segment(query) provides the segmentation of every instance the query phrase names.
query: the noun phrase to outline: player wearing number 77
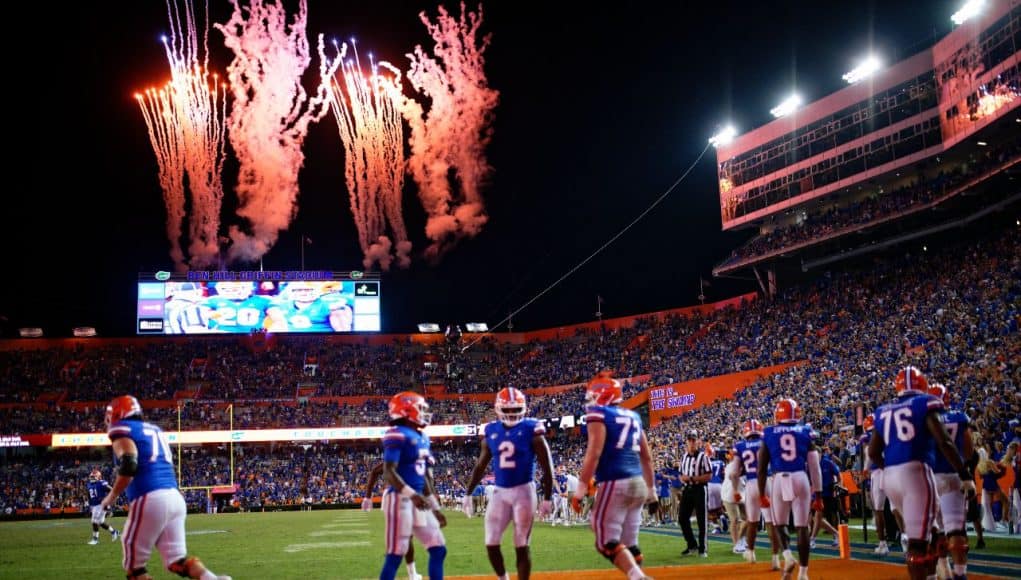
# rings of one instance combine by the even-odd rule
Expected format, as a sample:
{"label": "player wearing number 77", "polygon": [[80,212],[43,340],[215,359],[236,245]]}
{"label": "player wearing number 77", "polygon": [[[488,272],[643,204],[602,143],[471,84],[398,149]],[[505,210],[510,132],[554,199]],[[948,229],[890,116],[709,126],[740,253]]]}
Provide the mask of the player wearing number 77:
{"label": "player wearing number 77", "polygon": [[[486,424],[481,432],[482,443],[479,457],[465,489],[470,491],[479,483],[491,463],[495,478],[495,492],[487,507],[485,518],[485,541],[488,557],[499,580],[509,580],[500,546],[502,536],[512,519],[514,523],[514,540],[518,580],[529,580],[531,565],[529,544],[537,503],[534,475],[536,460],[542,465],[542,498],[540,516],[545,517],[550,514],[553,483],[552,461],[548,445],[544,437],[545,428],[542,422],[533,418],[526,418],[527,408],[525,395],[519,390],[507,387],[497,393],[494,409],[499,420]],[[472,497],[465,495],[464,512],[470,517],[473,512]]]}
{"label": "player wearing number 77", "polygon": [[114,398],[106,408],[106,422],[114,453],[119,463],[119,471],[113,487],[100,505],[105,509],[112,505],[120,494],[126,491],[129,504],[129,515],[122,534],[123,558],[122,564],[129,580],[152,580],[145,566],[155,545],[159,551],[164,565],[171,572],[183,577],[205,580],[230,580],[230,576],[218,576],[207,569],[198,558],[187,556],[185,537],[186,504],[177,486],[172,460],[172,452],[165,435],[159,427],[143,420],[141,406],[135,397],[127,395]]}
{"label": "player wearing number 77", "polygon": [[971,475],[965,467],[959,451],[941,421],[944,404],[941,399],[928,394],[928,380],[916,367],[908,366],[900,371],[895,380],[896,399],[890,403],[880,406],[874,414],[875,433],[870,442],[868,451],[870,459],[883,469],[883,487],[893,508],[902,514],[908,541],[907,566],[910,579],[922,579],[936,575],[937,557],[934,546],[930,546],[930,538],[938,507],[937,488],[931,467],[935,460],[934,447],[944,456],[961,481],[960,490],[967,495],[974,495],[975,489]]}
{"label": "player wearing number 77", "polygon": [[648,504],[653,512],[658,509],[651,453],[639,417],[635,412],[617,406],[624,400],[621,385],[606,372],[601,372],[588,383],[586,393],[586,419],[588,441],[577,490],[571,501],[574,511],[581,513],[581,499],[588,494],[588,483],[594,474],[596,482],[596,499],[591,514],[591,526],[595,534],[596,549],[631,580],[647,578],[640,566],[643,558],[638,545],[638,531],[641,521],[643,505]]}

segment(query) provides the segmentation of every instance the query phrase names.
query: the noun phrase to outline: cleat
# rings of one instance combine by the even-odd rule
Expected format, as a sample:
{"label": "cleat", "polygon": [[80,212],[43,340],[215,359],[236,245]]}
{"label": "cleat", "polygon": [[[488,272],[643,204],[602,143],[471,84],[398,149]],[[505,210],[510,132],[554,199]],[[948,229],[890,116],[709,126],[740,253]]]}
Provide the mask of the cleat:
{"label": "cleat", "polygon": [[771,563],[771,571],[779,571],[780,569],[779,556],[775,554],[772,556]]}
{"label": "cleat", "polygon": [[902,548],[903,553],[907,553],[908,549],[908,545],[909,541],[907,535],[902,533],[900,537],[900,541]]}
{"label": "cleat", "polygon": [[118,541],[120,537],[120,532],[116,530],[113,530],[111,536],[111,541]]}
{"label": "cleat", "polygon": [[703,552],[699,552],[699,557],[704,558],[708,558],[708,553],[705,551],[701,551]]}
{"label": "cleat", "polygon": [[98,538],[92,538],[86,543],[89,545],[97,545],[99,542]]}
{"label": "cleat", "polygon": [[881,556],[887,556],[890,551],[888,545],[885,541],[880,541],[876,548],[875,547],[874,553]]}
{"label": "cleat", "polygon": [[739,543],[734,546],[732,550],[732,553],[737,554],[745,553],[746,552],[746,548]]}
{"label": "cleat", "polygon": [[748,550],[744,552],[743,556],[746,562],[753,564],[756,563],[756,556],[754,550]]}
{"label": "cleat", "polygon": [[694,548],[686,548],[681,554],[682,556],[686,556],[695,555],[698,551]]}
{"label": "cleat", "polygon": [[810,549],[815,549],[816,547],[816,541],[815,539],[811,539],[810,542]]}

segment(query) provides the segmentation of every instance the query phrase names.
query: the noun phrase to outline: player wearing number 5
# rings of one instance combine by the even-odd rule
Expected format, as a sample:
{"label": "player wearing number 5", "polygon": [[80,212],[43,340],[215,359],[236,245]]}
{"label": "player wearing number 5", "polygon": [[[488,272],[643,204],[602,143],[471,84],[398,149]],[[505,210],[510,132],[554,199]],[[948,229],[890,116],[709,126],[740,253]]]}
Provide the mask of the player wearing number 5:
{"label": "player wearing number 5", "polygon": [[106,422],[115,455],[119,464],[119,471],[113,487],[101,504],[104,509],[112,505],[120,494],[126,491],[129,504],[128,519],[122,534],[123,556],[122,564],[129,580],[152,580],[145,566],[155,545],[167,570],[183,577],[205,580],[230,580],[229,576],[218,576],[210,571],[196,558],[187,555],[185,539],[186,504],[177,486],[169,443],[160,428],[143,420],[140,404],[135,397],[125,395],[113,399],[106,409]]}
{"label": "player wearing number 5", "polygon": [[[485,543],[489,559],[499,580],[509,580],[500,546],[502,535],[513,519],[517,571],[519,580],[529,580],[531,565],[529,544],[537,503],[534,475],[537,459],[542,468],[542,502],[539,516],[544,518],[550,514],[553,483],[551,454],[544,436],[545,428],[542,422],[525,416],[527,411],[525,394],[515,388],[503,388],[496,396],[495,411],[499,420],[485,425],[481,435],[483,439],[479,457],[465,489],[475,489],[491,463],[495,478],[495,492],[487,507],[485,519]],[[472,497],[466,495],[464,509],[469,518],[473,510]]]}
{"label": "player wearing number 5", "polygon": [[810,426],[796,423],[800,413],[796,401],[788,398],[779,400],[774,410],[776,424],[766,428],[763,437],[763,443],[758,452],[758,467],[768,466],[773,474],[771,494],[766,495],[766,482],[761,476],[756,480],[762,507],[771,508],[775,529],[784,558],[783,579],[790,578],[796,563],[789,547],[786,524],[792,512],[794,523],[798,536],[798,561],[800,565],[799,580],[807,580],[810,549],[810,541],[808,528],[810,507],[820,512],[823,508],[821,495],[822,483],[820,457],[812,441],[812,430]]}
{"label": "player wearing number 5", "polygon": [[384,478],[390,484],[382,499],[381,506],[385,519],[386,554],[380,580],[394,580],[413,533],[429,552],[428,575],[431,580],[443,579],[443,567],[446,554],[445,539],[441,529],[447,522],[441,512],[429,466],[433,460],[428,436],[423,432],[432,420],[429,406],[422,395],[408,391],[392,396],[388,410],[392,427],[385,432],[383,439]]}
{"label": "player wearing number 5", "polygon": [[971,475],[965,467],[958,450],[941,421],[944,404],[941,399],[928,394],[928,380],[916,367],[908,366],[900,371],[895,380],[896,398],[893,402],[880,406],[874,414],[875,433],[870,442],[868,452],[872,461],[883,470],[883,487],[893,508],[901,514],[908,539],[907,565],[910,579],[922,579],[936,574],[937,556],[929,541],[938,508],[937,488],[931,467],[935,460],[934,446],[944,456],[961,481],[959,489],[963,493],[973,495],[975,488]]}
{"label": "player wearing number 5", "polygon": [[617,406],[624,400],[620,382],[603,372],[589,382],[586,391],[586,419],[588,441],[577,490],[571,501],[574,511],[581,513],[581,499],[588,494],[588,483],[594,474],[596,483],[596,499],[591,514],[591,526],[595,534],[597,550],[632,580],[647,578],[640,566],[643,558],[638,545],[638,533],[644,504],[649,504],[652,510],[658,509],[651,453],[639,417],[635,412]]}

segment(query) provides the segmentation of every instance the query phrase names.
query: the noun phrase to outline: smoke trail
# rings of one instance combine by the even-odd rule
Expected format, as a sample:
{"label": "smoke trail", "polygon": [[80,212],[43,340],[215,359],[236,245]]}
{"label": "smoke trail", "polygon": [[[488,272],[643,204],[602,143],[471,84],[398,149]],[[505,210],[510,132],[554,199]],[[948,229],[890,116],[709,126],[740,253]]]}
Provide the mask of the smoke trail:
{"label": "smoke trail", "polygon": [[[391,251],[393,244],[385,234],[388,223],[396,242],[396,255],[400,268],[410,265],[411,244],[408,240],[402,213],[401,200],[404,181],[404,133],[400,109],[403,99],[400,71],[386,62],[375,63],[370,53],[371,74],[367,75],[363,72],[355,44],[352,39],[353,57],[347,58],[348,45],[334,46],[337,53],[333,63],[341,62],[339,75],[323,76],[322,81],[328,88],[328,96],[344,148],[345,174],[351,209],[358,231],[360,245],[364,255],[363,264],[368,270],[377,262],[383,270],[388,270],[393,258]],[[324,39],[320,34],[318,45],[319,57],[326,67],[330,61],[325,53]],[[381,74],[381,67],[390,74]]]}
{"label": "smoke trail", "polygon": [[189,0],[184,3],[183,17],[176,3],[168,0],[167,7],[171,35],[163,41],[171,71],[171,79],[163,89],[146,91],[144,95],[136,95],[146,123],[159,168],[160,181],[168,214],[167,231],[171,246],[171,256],[178,270],[186,269],[185,256],[180,245],[185,203],[185,174],[188,178],[193,210],[189,222],[189,250],[191,267],[201,267],[211,264],[218,251],[217,236],[223,193],[221,177],[224,157],[224,119],[226,115],[226,89],[208,69],[208,3],[203,33],[203,51],[199,51],[196,21]]}
{"label": "smoke trail", "polygon": [[[488,34],[479,41],[478,34],[483,17],[481,4],[477,13],[466,12],[462,2],[460,19],[454,19],[441,5],[435,25],[424,12],[419,16],[435,42],[432,58],[419,46],[408,56],[411,62],[408,77],[415,89],[425,95],[431,102],[427,116],[418,103],[410,99],[404,101],[403,112],[411,128],[409,170],[419,187],[419,196],[428,215],[426,235],[433,242],[426,250],[426,256],[436,260],[461,237],[478,235],[487,220],[480,192],[481,186],[492,170],[485,157],[484,150],[491,138],[493,112],[498,100],[499,92],[489,88],[484,71],[484,52],[491,40]],[[460,186],[459,195],[452,191],[449,173],[452,169]]]}
{"label": "smoke trail", "polygon": [[[327,86],[322,82],[311,99],[301,85],[301,77],[311,62],[306,34],[307,1],[300,0],[299,11],[289,26],[286,11],[280,3],[252,0],[247,8],[242,8],[237,0],[231,0],[234,12],[226,24],[215,26],[225,35],[225,43],[236,55],[227,69],[234,99],[228,123],[231,143],[240,164],[238,191],[239,201],[238,214],[249,223],[251,234],[234,225],[229,232],[233,242],[229,258],[250,261],[260,258],[274,245],[281,230],[286,229],[295,214],[299,171],[305,159],[301,149],[309,124],[322,118],[327,112]],[[328,69],[324,63],[320,65],[320,78],[332,76],[339,63],[333,63]]]}

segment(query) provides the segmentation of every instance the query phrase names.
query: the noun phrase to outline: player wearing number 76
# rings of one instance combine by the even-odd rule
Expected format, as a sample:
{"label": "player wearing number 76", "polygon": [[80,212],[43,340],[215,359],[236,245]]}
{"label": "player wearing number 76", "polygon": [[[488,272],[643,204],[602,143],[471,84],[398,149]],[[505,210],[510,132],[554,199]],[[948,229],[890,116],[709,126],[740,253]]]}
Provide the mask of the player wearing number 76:
{"label": "player wearing number 76", "polygon": [[128,519],[122,534],[123,557],[122,564],[129,580],[152,580],[146,565],[155,544],[168,571],[183,577],[205,580],[230,580],[230,576],[218,576],[207,569],[198,558],[187,556],[185,537],[186,504],[178,488],[173,466],[171,449],[166,437],[159,427],[144,421],[140,404],[134,396],[125,395],[113,399],[106,409],[106,426],[120,467],[113,487],[100,505],[105,509],[112,505],[120,494],[126,491],[129,504]]}
{"label": "player wearing number 76", "polygon": [[[529,544],[537,503],[534,475],[537,459],[542,468],[542,495],[540,517],[550,515],[553,483],[552,461],[548,445],[544,437],[545,428],[542,422],[533,418],[526,418],[527,408],[525,395],[519,390],[507,387],[498,392],[495,401],[495,411],[499,420],[486,424],[481,432],[482,443],[479,457],[465,489],[472,490],[481,480],[491,463],[495,478],[495,492],[487,507],[485,518],[485,541],[488,557],[499,580],[509,580],[500,546],[502,535],[513,518],[517,573],[519,580],[529,580],[531,565]],[[473,512],[472,497],[465,495],[464,512],[470,517]]]}
{"label": "player wearing number 76", "polygon": [[640,566],[643,558],[638,545],[638,531],[641,521],[643,505],[648,504],[653,512],[658,509],[651,454],[639,417],[635,412],[618,406],[624,398],[620,382],[612,378],[608,372],[601,372],[588,383],[586,391],[586,421],[588,442],[576,492],[572,500],[572,508],[580,514],[582,498],[588,494],[588,483],[594,474],[597,483],[595,504],[591,512],[591,526],[595,534],[597,550],[627,576],[629,580],[639,580],[646,577]]}

